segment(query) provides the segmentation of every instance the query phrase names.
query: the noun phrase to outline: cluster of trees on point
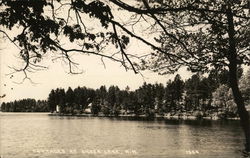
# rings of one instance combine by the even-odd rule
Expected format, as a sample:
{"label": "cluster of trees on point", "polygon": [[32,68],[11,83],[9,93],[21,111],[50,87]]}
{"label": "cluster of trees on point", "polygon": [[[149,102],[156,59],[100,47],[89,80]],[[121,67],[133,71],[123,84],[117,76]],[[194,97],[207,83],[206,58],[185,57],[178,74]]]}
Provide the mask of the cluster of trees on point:
{"label": "cluster of trees on point", "polygon": [[27,98],[29,99],[14,100],[16,101],[10,102],[6,102],[8,103],[3,102],[1,105],[1,111],[4,112],[49,112],[49,108],[46,100],[38,100]]}
{"label": "cluster of trees on point", "polygon": [[[229,117],[237,117],[237,107],[233,100],[233,96],[228,84],[229,82],[227,77],[228,71],[226,70],[219,73],[215,71],[207,76],[203,76],[199,74],[195,74],[185,81],[183,81],[178,73],[173,80],[169,80],[166,84],[166,86],[158,83],[150,84],[145,83],[136,90],[132,91],[127,87],[123,90],[116,86],[111,86],[107,88],[103,86],[96,90],[84,87],[79,87],[73,90],[70,86],[67,90],[57,88],[57,89],[50,92],[48,99],[48,103],[51,111],[55,111],[57,104],[60,108],[60,112],[66,114],[78,114],[83,113],[85,109],[90,109],[92,114],[98,115],[99,114],[117,116],[121,114],[128,114],[152,116],[156,114],[163,115],[167,113],[171,115],[193,115],[199,117],[211,116],[210,117],[216,116],[224,118]],[[249,93],[250,91],[250,70],[242,77],[242,69],[239,69],[238,75],[241,76],[240,85],[246,103],[250,103]]]}

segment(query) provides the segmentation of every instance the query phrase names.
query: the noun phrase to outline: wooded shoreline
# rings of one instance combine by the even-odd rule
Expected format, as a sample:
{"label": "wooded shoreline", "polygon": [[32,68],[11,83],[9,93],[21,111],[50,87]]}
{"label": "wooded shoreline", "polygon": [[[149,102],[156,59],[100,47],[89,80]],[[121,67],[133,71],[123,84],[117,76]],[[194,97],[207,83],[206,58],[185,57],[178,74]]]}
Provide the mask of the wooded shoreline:
{"label": "wooded shoreline", "polygon": [[165,119],[169,120],[173,119],[178,120],[240,120],[240,118],[238,117],[220,118],[218,117],[204,117],[188,116],[181,116],[175,115],[171,116],[169,115],[157,115],[153,116],[139,115],[135,115],[131,114],[127,115],[121,115],[117,116],[113,115],[103,115],[85,114],[70,114],[54,113],[50,113],[49,116],[57,116],[80,117],[99,117],[116,118],[123,118],[140,119],[147,119],[145,120],[152,119]]}

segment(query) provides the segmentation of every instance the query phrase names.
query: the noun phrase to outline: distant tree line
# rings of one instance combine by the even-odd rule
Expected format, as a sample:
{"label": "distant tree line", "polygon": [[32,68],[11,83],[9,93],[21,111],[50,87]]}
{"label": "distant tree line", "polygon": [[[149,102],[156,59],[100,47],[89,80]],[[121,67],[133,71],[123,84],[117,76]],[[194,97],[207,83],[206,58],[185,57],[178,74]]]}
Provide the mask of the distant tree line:
{"label": "distant tree line", "polygon": [[[228,84],[229,84],[227,76],[229,71],[225,70],[219,73],[214,71],[207,76],[203,76],[199,74],[195,74],[185,81],[183,81],[178,73],[173,80],[169,80],[166,84],[166,86],[158,83],[150,84],[145,83],[137,89],[132,92],[128,86],[123,90],[118,87],[113,85],[108,88],[106,86],[102,86],[98,89],[95,90],[90,88],[83,87],[79,87],[73,90],[70,86],[66,91],[64,89],[60,88],[51,91],[48,98],[48,104],[51,111],[55,111],[57,104],[60,108],[60,112],[64,114],[82,114],[86,109],[90,109],[91,113],[95,115],[101,114],[108,116],[115,116],[127,114],[153,116],[156,114],[161,115],[167,114],[174,115],[194,115],[198,117],[215,116],[224,118],[229,117],[237,117],[237,108],[233,100],[233,96]],[[245,76],[241,77],[240,84],[245,101],[249,104],[250,79],[250,72],[249,70]],[[239,70],[237,75],[242,76],[242,69]]]}
{"label": "distant tree line", "polygon": [[[226,76],[228,75],[228,71],[226,70],[219,73],[214,71],[207,76],[203,76],[199,74],[195,74],[185,81],[182,80],[179,74],[176,75],[174,79],[167,82],[165,86],[160,83],[151,84],[145,83],[137,89],[132,92],[128,86],[123,90],[118,87],[113,85],[107,88],[104,85],[97,89],[93,89],[85,87],[78,87],[73,90],[70,86],[66,91],[62,88],[52,89],[48,97],[47,101],[31,99],[24,99],[7,103],[3,102],[1,106],[1,111],[6,112],[53,112],[58,110],[57,107],[59,107],[62,114],[83,114],[87,108],[91,114],[96,115],[114,116],[123,115],[144,115],[150,117],[154,117],[156,114],[161,115],[165,115],[165,114],[182,116],[183,115],[201,117],[209,117],[217,116],[222,118],[233,117],[237,117],[237,107],[233,100],[232,90],[229,87],[229,82]],[[239,77],[241,76],[239,83],[245,102],[250,106],[250,69],[246,74],[242,76],[242,69],[239,69],[238,73]]]}
{"label": "distant tree line", "polygon": [[39,100],[31,99],[27,98],[29,99],[16,100],[12,102],[6,102],[8,103],[3,102],[1,105],[1,111],[4,112],[49,112],[49,108],[46,100]]}

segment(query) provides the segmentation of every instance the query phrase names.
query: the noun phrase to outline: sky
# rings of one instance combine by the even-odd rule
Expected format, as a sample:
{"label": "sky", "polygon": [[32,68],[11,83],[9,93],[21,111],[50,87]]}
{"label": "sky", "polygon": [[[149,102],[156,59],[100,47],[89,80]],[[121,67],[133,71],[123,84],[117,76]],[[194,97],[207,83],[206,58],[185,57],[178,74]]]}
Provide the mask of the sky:
{"label": "sky", "polygon": [[[51,56],[45,56],[41,64],[45,65],[49,67],[47,70],[37,71],[34,73],[27,73],[34,83],[27,80],[20,84],[16,82],[21,82],[24,77],[22,72],[10,74],[14,70],[9,67],[14,67],[21,68],[23,62],[18,58],[19,50],[8,40],[4,38],[2,33],[0,33],[0,96],[6,95],[5,97],[0,99],[0,102],[4,102],[27,98],[42,99],[46,99],[52,89],[61,88],[67,89],[69,87],[73,88],[85,86],[87,87],[96,89],[103,85],[107,87],[111,85],[116,85],[123,89],[127,86],[129,86],[131,90],[135,90],[145,82],[150,83],[162,83],[165,85],[169,79],[173,79],[176,74],[161,75],[148,71],[141,71],[142,75],[136,74],[131,70],[127,71],[118,63],[105,59],[104,58],[105,68],[102,62],[97,56],[91,55],[90,56],[84,55],[74,55],[74,59],[80,64],[78,68],[84,72],[81,74],[73,75],[68,73],[68,68],[61,60],[53,61],[52,60]],[[137,54],[149,53],[150,48],[132,39],[126,51],[132,54],[136,53]],[[150,42],[152,42],[154,36],[150,36],[151,32],[145,32],[150,24],[150,20],[146,23],[139,23],[139,27],[134,26],[134,31],[141,35]],[[130,16],[123,11],[114,10],[116,20],[126,22]],[[187,71],[184,67],[177,72],[185,80],[193,74]],[[93,26],[98,27],[99,22],[87,18],[89,17],[83,17],[89,28]],[[16,29],[8,31],[8,35],[13,39],[21,30]],[[58,15],[63,16],[68,16],[67,8],[62,8],[58,11]],[[75,46],[63,41],[64,39],[61,40],[66,44],[63,46],[69,48]],[[52,10],[45,10],[46,13],[50,14]],[[76,20],[72,18],[73,23]],[[110,51],[118,51],[116,50],[107,50]],[[127,1],[131,3],[135,1]]]}
{"label": "sky", "polygon": [[[10,67],[22,68],[23,61],[18,58],[19,52],[15,45],[5,38],[3,38],[3,34],[0,32],[0,96],[6,95],[5,97],[0,99],[0,102],[12,101],[25,98],[46,99],[52,89],[61,88],[67,89],[69,87],[73,88],[85,86],[87,87],[96,89],[103,85],[107,87],[111,85],[116,85],[123,89],[127,86],[129,86],[131,90],[135,90],[145,82],[150,83],[162,83],[165,85],[169,79],[173,79],[176,74],[161,75],[148,71],[141,71],[142,75],[136,74],[131,70],[127,71],[118,63],[105,59],[104,58],[105,67],[98,56],[90,55],[82,55],[76,54],[73,59],[80,64],[78,68],[84,72],[76,75],[68,74],[68,67],[61,60],[53,61],[51,57],[46,54],[41,64],[48,66],[48,69],[41,71],[37,71],[34,73],[28,73],[28,75],[33,81],[25,80],[22,84],[17,84],[24,78],[24,74],[22,72],[10,74],[14,71]],[[137,26],[133,24],[133,29],[139,36],[142,35],[148,42],[155,42],[153,36],[158,33],[147,32],[151,22],[150,20],[146,19],[147,22],[140,22]],[[150,48],[140,43],[135,40],[131,40],[126,52],[133,54],[141,54],[150,53]],[[125,24],[131,16],[123,10],[119,10],[112,5],[116,21],[117,20]],[[87,16],[82,17],[87,27],[92,27],[96,28],[101,27],[98,21],[91,19]],[[186,71],[186,68],[182,68],[178,72],[184,80],[190,77],[193,73]],[[69,6],[65,5],[66,8],[62,7],[57,11],[58,15],[64,17],[68,15],[67,11]],[[13,39],[20,31],[18,28],[8,31],[8,35]],[[60,42],[64,43],[64,48],[70,48],[74,46],[62,38]],[[52,13],[50,9],[46,7],[45,12],[48,17]],[[115,52],[118,51],[108,47],[108,51]],[[75,23],[74,15],[70,20]],[[132,4],[136,1],[128,1]]]}
{"label": "sky", "polygon": [[[97,56],[75,55],[74,59],[80,64],[78,68],[84,72],[81,74],[73,75],[68,73],[68,68],[62,61],[52,61],[50,56],[44,59],[41,64],[48,66],[49,69],[41,71],[37,71],[34,73],[28,73],[28,75],[33,81],[25,80],[22,84],[17,84],[17,82],[21,82],[25,75],[21,72],[8,75],[14,71],[10,67],[22,68],[21,67],[23,63],[18,57],[19,50],[7,39],[3,38],[3,34],[0,33],[0,96],[6,95],[5,97],[0,99],[0,102],[12,101],[25,98],[43,99],[47,99],[48,95],[52,89],[61,88],[67,89],[69,87],[74,88],[84,86],[95,89],[100,87],[101,85],[105,85],[108,87],[111,85],[116,85],[123,89],[127,86],[129,86],[131,90],[135,90],[145,82],[150,83],[162,83],[165,85],[169,79],[173,79],[175,75],[167,75],[161,76],[156,73],[148,71],[142,71],[142,75],[136,74],[131,70],[127,71],[119,64],[109,60],[105,59],[104,58],[105,68],[102,62]],[[135,41],[131,41],[126,52],[141,53],[149,52],[149,48]],[[117,20],[122,21],[126,21],[131,16],[125,16],[123,11],[114,10]],[[90,26],[90,27],[100,25],[100,23],[84,16],[85,23]],[[186,71],[185,68],[179,71],[184,80],[191,76],[191,73]],[[7,32],[12,39],[20,32],[20,29],[15,29]],[[58,15],[63,16],[67,16],[67,8],[62,8],[58,11]],[[135,30],[145,35],[145,31],[139,25],[139,29],[135,28]],[[65,42],[65,47],[69,47],[74,46],[69,43]],[[51,9],[46,9],[45,13],[51,14]],[[147,24],[139,24],[144,26],[142,27],[147,27]],[[76,19],[72,19],[73,22]],[[110,51],[116,51],[115,49]]]}
{"label": "sky", "polygon": [[[164,76],[148,71],[141,71],[142,75],[136,74],[131,70],[127,71],[119,64],[115,62],[105,59],[105,68],[100,58],[96,57],[97,56],[77,55],[74,57],[80,65],[79,64],[79,68],[84,72],[81,74],[73,75],[68,73],[68,68],[65,64],[60,61],[52,61],[49,57],[44,59],[44,63],[50,68],[42,71],[37,71],[34,73],[28,73],[28,75],[32,80],[32,82],[26,79],[23,83],[19,84],[22,80],[24,78],[24,74],[21,72],[10,75],[10,73],[14,70],[9,67],[20,67],[22,65],[22,61],[18,57],[19,50],[10,42],[4,39],[1,34],[0,49],[0,85],[1,83],[0,92],[1,97],[4,93],[7,97],[2,98],[1,101],[2,102],[12,101],[25,98],[43,99],[47,99],[49,92],[53,89],[59,88],[63,88],[67,89],[68,87],[75,88],[79,86],[84,86],[95,89],[100,87],[101,85],[105,85],[108,87],[111,85],[116,85],[123,89],[127,86],[132,90],[136,89],[144,83],[142,82],[153,83],[162,83],[165,85],[169,79],[173,79],[175,75],[164,75]],[[149,48],[138,46],[133,42],[133,46],[128,49],[139,52]],[[184,80],[190,77],[191,73],[186,71],[184,68],[179,71]]]}

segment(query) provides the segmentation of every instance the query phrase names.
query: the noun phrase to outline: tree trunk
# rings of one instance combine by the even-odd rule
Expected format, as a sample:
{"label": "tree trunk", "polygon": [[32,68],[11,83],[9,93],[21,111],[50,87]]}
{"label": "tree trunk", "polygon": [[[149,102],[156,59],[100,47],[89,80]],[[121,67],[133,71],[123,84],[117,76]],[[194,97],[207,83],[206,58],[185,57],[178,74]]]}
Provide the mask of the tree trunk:
{"label": "tree trunk", "polygon": [[231,7],[230,9],[230,5],[227,11],[228,26],[229,44],[228,56],[229,62],[229,78],[230,86],[232,90],[234,98],[234,100],[237,106],[241,124],[242,127],[245,135],[246,142],[245,146],[245,150],[248,152],[250,152],[250,125],[249,114],[246,109],[242,95],[239,89],[238,83],[237,72],[237,67],[238,63],[237,56],[236,45],[235,36],[234,38],[235,33],[233,17]]}
{"label": "tree trunk", "polygon": [[239,117],[240,117],[241,125],[245,134],[246,142],[246,143],[245,147],[246,151],[250,152],[250,128],[249,113],[247,112],[245,107],[243,98],[238,86],[237,75],[237,67],[233,66],[235,64],[231,64],[230,68],[229,66],[230,78],[230,86],[231,86],[234,98],[234,100],[237,105]]}

